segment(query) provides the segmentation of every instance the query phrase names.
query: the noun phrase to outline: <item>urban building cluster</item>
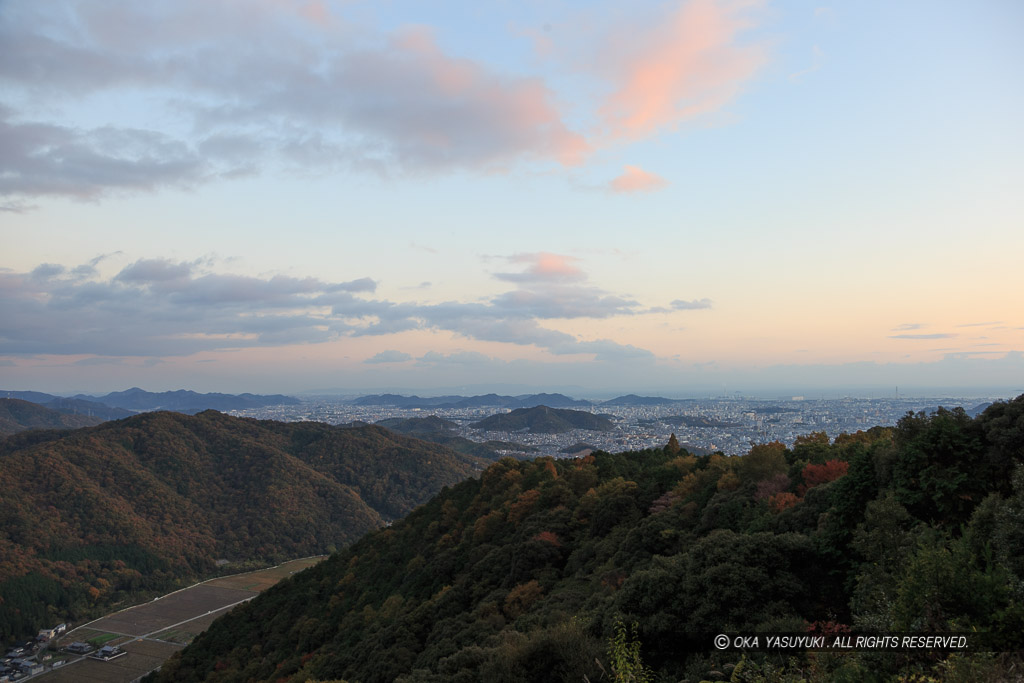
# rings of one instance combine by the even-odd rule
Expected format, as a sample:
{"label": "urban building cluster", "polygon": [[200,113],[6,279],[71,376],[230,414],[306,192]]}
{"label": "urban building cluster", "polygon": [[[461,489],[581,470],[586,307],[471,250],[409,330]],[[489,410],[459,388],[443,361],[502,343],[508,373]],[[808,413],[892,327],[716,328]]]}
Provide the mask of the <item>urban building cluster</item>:
{"label": "urban building cluster", "polygon": [[331,424],[374,423],[386,419],[437,416],[456,423],[456,434],[480,442],[491,440],[515,443],[532,447],[531,455],[571,456],[579,451],[565,450],[584,444],[592,448],[615,452],[664,446],[673,432],[681,445],[696,453],[722,452],[728,455],[743,454],[754,444],[778,441],[791,445],[797,437],[815,432],[824,432],[832,439],[842,433],[853,433],[876,426],[892,426],[908,412],[933,411],[940,406],[948,408],[962,407],[972,414],[997,398],[862,398],[808,399],[797,396],[772,400],[737,397],[680,400],[648,405],[611,405],[594,402],[593,406],[571,408],[609,416],[616,428],[609,432],[578,430],[556,434],[482,431],[468,426],[491,415],[510,410],[494,406],[466,408],[406,408],[384,405],[360,405],[335,397],[309,398],[302,405],[280,406],[233,411],[235,415],[286,421],[310,420]]}

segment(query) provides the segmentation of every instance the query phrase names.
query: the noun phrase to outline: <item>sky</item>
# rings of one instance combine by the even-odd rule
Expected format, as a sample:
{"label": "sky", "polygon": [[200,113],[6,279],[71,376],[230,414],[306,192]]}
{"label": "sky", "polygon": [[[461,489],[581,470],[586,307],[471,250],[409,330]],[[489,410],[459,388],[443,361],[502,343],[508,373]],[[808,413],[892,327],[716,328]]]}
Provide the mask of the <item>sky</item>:
{"label": "sky", "polygon": [[1024,390],[1024,41],[1024,5],[1016,0],[871,0],[853,3],[755,0],[688,0],[667,2],[252,0],[0,0],[0,389],[100,393],[130,387],[261,393],[562,389],[580,396],[632,392],[680,396],[742,393],[1016,395]]}

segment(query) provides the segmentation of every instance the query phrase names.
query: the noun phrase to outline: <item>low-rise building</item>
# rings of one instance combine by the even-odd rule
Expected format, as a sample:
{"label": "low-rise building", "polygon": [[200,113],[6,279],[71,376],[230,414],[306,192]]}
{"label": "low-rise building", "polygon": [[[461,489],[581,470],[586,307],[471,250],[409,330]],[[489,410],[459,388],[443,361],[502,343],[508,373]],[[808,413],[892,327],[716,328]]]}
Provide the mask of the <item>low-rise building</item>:
{"label": "low-rise building", "polygon": [[90,655],[90,658],[105,661],[109,661],[111,660],[127,654],[127,652],[116,646],[104,646],[94,653]]}

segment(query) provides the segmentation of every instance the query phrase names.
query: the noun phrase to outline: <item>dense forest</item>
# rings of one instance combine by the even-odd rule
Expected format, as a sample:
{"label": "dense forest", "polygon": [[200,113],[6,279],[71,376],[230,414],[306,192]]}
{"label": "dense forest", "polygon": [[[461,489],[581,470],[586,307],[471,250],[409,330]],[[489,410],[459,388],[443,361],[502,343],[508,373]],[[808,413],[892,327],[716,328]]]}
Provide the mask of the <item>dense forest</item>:
{"label": "dense forest", "polygon": [[[971,418],[960,409],[907,415],[895,426],[830,437],[823,433],[808,434],[789,448],[779,443],[756,445],[744,457],[694,456],[679,448],[674,438],[662,449],[620,454],[596,453],[577,459],[500,460],[474,479],[454,485],[387,529],[379,530],[224,615],[152,678],[157,681],[282,681],[333,680],[416,683],[459,681],[900,680],[1007,680],[1020,673],[1024,613],[1024,400],[1023,396]],[[715,650],[702,636],[724,632],[773,633],[917,633],[976,632],[986,636],[988,652],[797,652],[790,655]]]}
{"label": "dense forest", "polygon": [[485,462],[374,426],[346,429],[318,423],[285,423],[236,418],[209,411],[193,416],[164,412],[148,413],[75,431],[26,431],[0,440],[0,638],[30,635],[41,627],[84,618],[211,575],[226,559],[229,570],[252,562],[265,563],[330,552],[405,514],[443,488],[480,471]]}

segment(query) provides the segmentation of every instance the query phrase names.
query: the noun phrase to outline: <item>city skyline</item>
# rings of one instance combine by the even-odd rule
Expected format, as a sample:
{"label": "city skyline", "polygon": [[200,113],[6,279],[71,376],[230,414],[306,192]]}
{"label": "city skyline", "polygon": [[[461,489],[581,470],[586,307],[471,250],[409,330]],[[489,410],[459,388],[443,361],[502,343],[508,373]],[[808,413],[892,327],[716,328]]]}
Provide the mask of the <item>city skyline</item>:
{"label": "city skyline", "polygon": [[467,13],[449,5],[271,0],[125,3],[16,1],[0,8],[0,236],[0,388],[97,393],[127,388],[276,393],[345,389],[525,386],[683,395],[721,388],[740,392],[887,391],[1016,395],[1024,389],[1024,315],[1020,307],[1024,163],[1024,48],[1017,39],[1024,14],[1019,3],[859,3],[855,6],[773,2],[571,3],[477,4]]}

